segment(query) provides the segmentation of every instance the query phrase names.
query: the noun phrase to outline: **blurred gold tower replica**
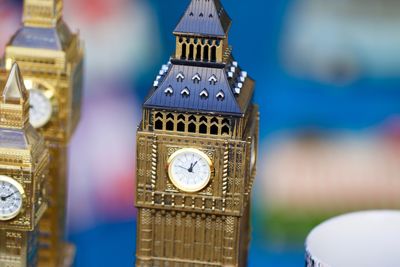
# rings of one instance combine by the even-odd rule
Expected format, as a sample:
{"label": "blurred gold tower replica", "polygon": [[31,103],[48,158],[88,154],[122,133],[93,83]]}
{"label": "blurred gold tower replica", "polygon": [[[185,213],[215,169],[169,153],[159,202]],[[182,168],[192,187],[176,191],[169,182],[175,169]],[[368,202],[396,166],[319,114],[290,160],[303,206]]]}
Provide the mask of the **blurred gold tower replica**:
{"label": "blurred gold tower replica", "polygon": [[6,86],[0,90],[0,267],[32,267],[37,266],[38,234],[38,224],[47,208],[46,195],[46,185],[48,172],[49,154],[44,140],[29,123],[29,94],[24,86],[18,66],[14,64],[12,68]]}
{"label": "blurred gold tower replica", "polygon": [[14,61],[18,62],[24,77],[25,86],[30,92],[30,122],[45,138],[50,154],[49,199],[49,208],[40,224],[40,237],[39,266],[59,266],[70,265],[75,249],[65,243],[65,238],[67,190],[67,165],[68,144],[80,118],[82,87],[83,59],[83,50],[78,35],[71,32],[63,20],[62,15],[63,4],[62,0],[25,0],[23,8],[23,24],[7,44],[3,61],[3,75],[9,71]]}
{"label": "blurred gold tower replica", "polygon": [[189,6],[174,31],[176,38],[176,52],[167,64],[163,65],[143,106],[143,117],[137,133],[137,181],[136,204],[138,212],[136,266],[246,266],[250,233],[250,200],[256,169],[259,115],[257,106],[253,105],[254,82],[233,58],[228,41],[228,33],[231,21],[219,0],[192,0]]}

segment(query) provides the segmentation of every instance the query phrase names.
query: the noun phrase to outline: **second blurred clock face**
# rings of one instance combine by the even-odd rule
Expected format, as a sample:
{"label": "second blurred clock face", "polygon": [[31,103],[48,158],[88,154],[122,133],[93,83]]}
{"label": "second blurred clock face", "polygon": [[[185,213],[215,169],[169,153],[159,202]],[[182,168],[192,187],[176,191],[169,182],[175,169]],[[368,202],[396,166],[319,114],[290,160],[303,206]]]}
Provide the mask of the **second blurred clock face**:
{"label": "second blurred clock face", "polygon": [[0,176],[0,221],[9,220],[14,218],[18,215],[22,208],[23,200],[23,191],[19,184],[15,182],[13,182],[11,178],[4,176]]}
{"label": "second blurred clock face", "polygon": [[31,125],[35,128],[39,128],[47,124],[51,117],[52,113],[52,105],[49,99],[39,90],[35,89],[31,89],[30,92],[30,121]]}
{"label": "second blurred clock face", "polygon": [[204,153],[196,149],[185,148],[180,150],[176,152],[169,158],[169,162],[168,173],[172,183],[179,189],[183,191],[190,192],[195,192],[199,191],[205,187],[208,183],[211,177],[211,167],[212,163],[208,156]]}

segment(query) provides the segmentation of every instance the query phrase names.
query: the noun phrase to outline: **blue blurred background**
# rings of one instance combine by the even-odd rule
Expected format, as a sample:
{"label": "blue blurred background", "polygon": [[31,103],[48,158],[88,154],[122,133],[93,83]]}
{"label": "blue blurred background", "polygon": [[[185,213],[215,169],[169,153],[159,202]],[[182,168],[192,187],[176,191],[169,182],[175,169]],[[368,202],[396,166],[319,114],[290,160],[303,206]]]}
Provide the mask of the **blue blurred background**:
{"label": "blue blurred background", "polygon": [[[234,55],[241,65],[257,82],[256,102],[261,106],[261,136],[259,168],[256,190],[253,197],[253,240],[250,252],[250,266],[304,266],[303,241],[310,229],[326,218],[341,213],[360,209],[400,207],[400,37],[399,2],[390,0],[341,1],[323,0],[249,0],[243,1],[221,0],[234,22],[229,36]],[[67,0],[65,4],[65,21],[74,30],[79,30],[85,43],[87,60],[84,108],[82,120],[71,146],[70,178],[69,225],[70,240],[78,246],[76,267],[132,266],[134,261],[135,239],[134,179],[135,175],[135,132],[141,113],[141,104],[161,64],[167,62],[174,49],[175,40],[171,33],[190,0]],[[0,52],[20,24],[21,0],[0,0]]]}

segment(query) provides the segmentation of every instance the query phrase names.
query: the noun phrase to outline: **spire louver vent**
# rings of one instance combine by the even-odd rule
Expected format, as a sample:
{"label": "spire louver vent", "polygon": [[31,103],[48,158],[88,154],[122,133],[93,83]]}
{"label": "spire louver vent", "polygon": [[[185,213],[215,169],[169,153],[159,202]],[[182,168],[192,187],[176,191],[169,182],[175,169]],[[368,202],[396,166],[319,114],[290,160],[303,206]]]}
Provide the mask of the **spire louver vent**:
{"label": "spire louver vent", "polygon": [[218,81],[218,80],[214,74],[209,78],[208,82],[209,80],[210,84],[211,85],[215,85]]}
{"label": "spire louver vent", "polygon": [[219,101],[223,101],[225,97],[225,95],[223,91],[219,91],[217,95],[216,96],[217,100]]}
{"label": "spire louver vent", "polygon": [[200,94],[200,97],[203,99],[207,99],[209,97],[209,93],[208,93],[207,89],[203,89]]}
{"label": "spire louver vent", "polygon": [[180,82],[184,82],[182,81],[186,78],[185,77],[182,72],[179,72],[176,77],[177,81]]}
{"label": "spire louver vent", "polygon": [[193,77],[192,79],[194,83],[200,83],[201,79],[201,77],[197,72]]}
{"label": "spire louver vent", "polygon": [[190,95],[190,91],[187,87],[185,88],[181,91],[181,95],[184,97],[189,97]]}
{"label": "spire louver vent", "polygon": [[173,94],[173,88],[170,86],[164,90],[164,92],[166,95],[167,96],[172,96]]}

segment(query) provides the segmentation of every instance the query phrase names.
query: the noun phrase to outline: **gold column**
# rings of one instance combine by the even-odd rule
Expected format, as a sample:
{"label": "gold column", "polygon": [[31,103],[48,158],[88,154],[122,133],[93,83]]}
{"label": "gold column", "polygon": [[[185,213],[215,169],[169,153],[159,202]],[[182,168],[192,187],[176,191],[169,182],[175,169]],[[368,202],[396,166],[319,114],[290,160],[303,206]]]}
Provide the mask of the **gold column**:
{"label": "gold column", "polygon": [[44,267],[57,266],[70,266],[74,252],[74,248],[70,245],[65,243],[66,233],[67,197],[68,184],[67,180],[68,154],[68,146],[60,143],[48,142],[47,144],[50,154],[49,183],[49,204],[47,212],[44,215],[39,225],[40,233],[40,241],[41,247],[39,251],[39,266]]}

